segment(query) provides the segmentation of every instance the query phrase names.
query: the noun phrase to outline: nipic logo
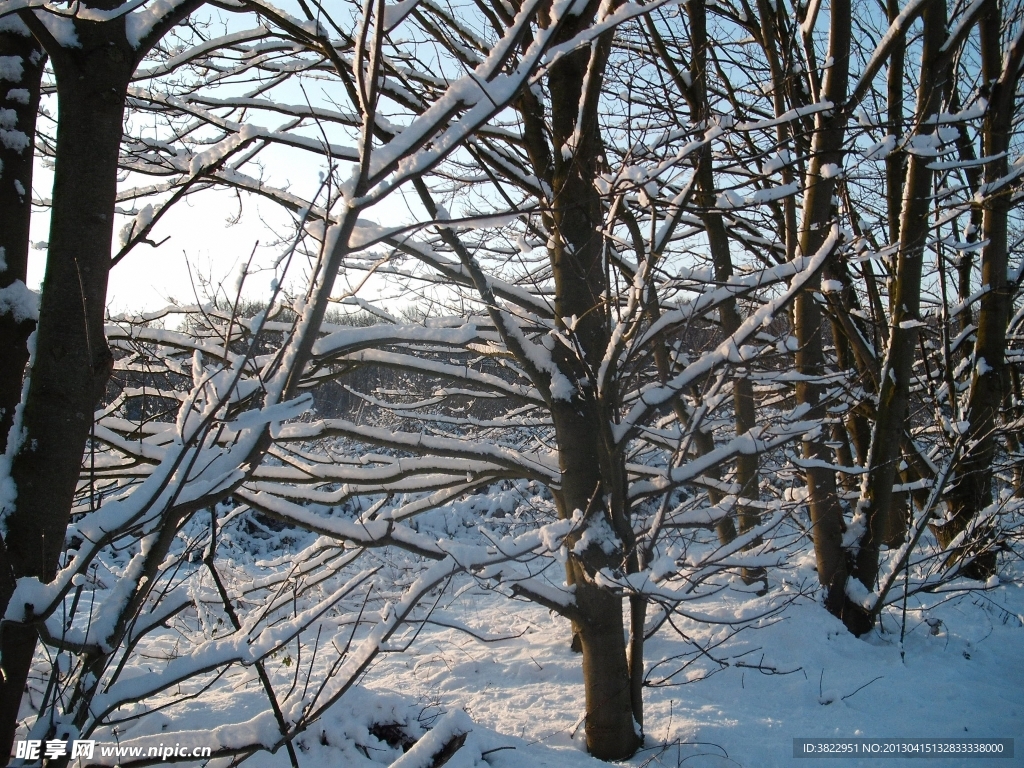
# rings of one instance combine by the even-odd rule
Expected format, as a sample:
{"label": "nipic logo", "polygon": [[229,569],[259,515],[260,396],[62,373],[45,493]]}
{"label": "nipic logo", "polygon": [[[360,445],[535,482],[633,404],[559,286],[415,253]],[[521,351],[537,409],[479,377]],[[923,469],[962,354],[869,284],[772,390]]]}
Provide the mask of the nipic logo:
{"label": "nipic logo", "polygon": [[[32,761],[43,759],[49,760],[67,756],[72,760],[79,759],[92,760],[96,751],[96,740],[20,740],[16,742],[15,759]],[[183,747],[179,744],[165,745],[161,743],[159,746],[99,746],[100,757],[145,757],[166,760],[170,758],[207,758],[211,756],[212,747]]]}
{"label": "nipic logo", "polygon": [[[36,760],[42,756],[47,759],[53,759],[69,755],[68,748],[69,742],[65,740],[19,740],[16,744],[15,759]],[[79,758],[90,759],[94,756],[95,740],[72,740],[70,744],[71,751],[69,756],[73,759]]]}

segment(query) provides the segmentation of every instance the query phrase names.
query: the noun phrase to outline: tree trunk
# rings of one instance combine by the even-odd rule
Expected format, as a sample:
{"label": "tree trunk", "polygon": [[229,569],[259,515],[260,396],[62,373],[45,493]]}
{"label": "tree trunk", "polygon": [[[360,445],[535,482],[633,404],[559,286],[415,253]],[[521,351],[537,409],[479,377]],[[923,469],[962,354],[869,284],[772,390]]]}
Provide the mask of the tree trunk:
{"label": "tree trunk", "polygon": [[[971,279],[974,263],[974,250],[960,251],[957,267],[957,291],[959,300],[962,305],[957,315],[959,333],[969,333],[973,320],[974,311],[969,301],[971,294]],[[959,160],[965,165],[963,170],[972,198],[978,195],[982,182],[982,168],[977,165],[977,153],[964,121],[956,125],[958,132],[956,142]],[[978,241],[983,230],[983,209],[980,204],[971,203],[969,226],[962,235],[965,242],[972,244]],[[962,110],[959,92],[954,83],[951,89],[949,111],[954,114]],[[956,352],[956,360],[964,359],[969,348],[966,343],[960,343]]]}
{"label": "tree trunk", "polygon": [[[0,142],[0,291],[25,293],[29,248],[35,129],[40,93],[40,82],[46,58],[41,47],[21,21],[11,16],[4,19],[5,30],[0,33],[0,55],[20,60],[21,77],[3,84],[3,105],[14,113],[14,123],[8,126],[16,141]],[[0,755],[11,755],[20,705],[35,646],[35,630],[30,627],[9,624],[3,627],[0,639]],[[0,315],[0,455],[6,451],[9,438],[18,441],[18,435],[10,435],[16,409],[21,399],[25,369],[29,359],[28,340],[36,324],[34,318],[21,313],[7,312]],[[6,543],[0,540],[0,605],[6,607],[15,588],[16,577]]]}
{"label": "tree trunk", "polygon": [[628,544],[608,555],[600,546],[592,545],[577,553],[573,546],[586,526],[604,521],[623,541],[622,511],[614,511],[622,496],[616,489],[625,473],[616,473],[603,435],[608,429],[600,424],[602,414],[594,398],[582,393],[570,401],[557,401],[552,410],[558,444],[562,483],[558,496],[560,513],[569,518],[578,510],[585,514],[582,529],[568,541],[570,550],[567,566],[575,592],[575,614],[574,625],[582,654],[586,707],[586,735],[588,751],[596,757],[607,760],[622,759],[631,756],[640,744],[633,721],[641,722],[642,712],[635,709],[642,701],[634,701],[631,672],[642,671],[642,647],[633,646],[631,654],[627,657],[622,598],[614,592],[594,583],[594,576],[602,569],[623,570]]}
{"label": "tree trunk", "polygon": [[[13,460],[12,477],[18,494],[13,509],[7,509],[5,543],[14,578],[31,577],[50,582],[56,573],[95,407],[102,395],[114,361],[104,338],[104,313],[125,95],[136,54],[125,38],[123,23],[75,21],[80,48],[48,46],[57,79],[59,117],[49,247],[43,284],[34,362],[23,417],[25,440]],[[6,718],[0,725],[0,745],[11,743],[16,725],[15,713],[28,675],[31,652],[26,652],[26,630],[4,627],[2,653],[6,676],[0,707]],[[46,39],[45,28],[27,11],[24,19],[36,34]]]}
{"label": "tree trunk", "polygon": [[[935,528],[939,543],[946,548],[992,500],[993,467],[995,463],[997,418],[1003,398],[1006,334],[1014,289],[1007,279],[1008,255],[1008,215],[1012,199],[1005,190],[987,196],[983,203],[982,236],[986,243],[982,250],[982,283],[989,288],[980,301],[973,373],[967,414],[968,432],[967,448],[958,467],[955,482],[948,495],[952,513],[948,522]],[[1000,4],[990,1],[988,13],[981,19],[982,78],[993,85],[982,134],[982,156],[989,158],[985,166],[984,181],[989,186],[1009,173],[1008,154],[1016,91],[1024,50],[1024,31],[1019,33],[1002,61]],[[967,546],[952,553],[953,559],[976,557],[964,570],[965,575],[984,580],[995,571],[995,551],[984,549],[980,551]]]}
{"label": "tree trunk", "polygon": [[[699,151],[696,173],[698,190],[696,198],[708,239],[716,282],[727,283],[734,275],[729,239],[722,216],[716,207],[712,146],[705,142]],[[690,0],[687,5],[690,25],[692,56],[690,67],[691,116],[695,125],[702,125],[710,116],[707,88],[707,55],[706,8],[704,0]],[[745,434],[756,426],[753,386],[745,371],[739,371],[733,381],[733,394],[735,429],[737,435]],[[758,469],[759,459],[757,453],[741,454],[737,457],[735,482],[739,487],[739,499],[757,499],[759,491]],[[734,298],[721,303],[718,312],[723,334],[728,337],[738,330],[743,320]],[[738,509],[739,532],[744,533],[760,524],[760,516],[755,507],[740,502]],[[743,578],[748,584],[763,581],[766,573],[760,568],[743,568]],[[723,544],[732,539],[723,535],[721,526],[718,531]],[[761,540],[754,540],[747,547],[758,546]],[[735,535],[735,529],[731,526],[725,530]]]}
{"label": "tree trunk", "polygon": [[[561,513],[570,517],[577,509],[584,513],[587,525],[604,519],[623,545],[610,555],[595,545],[569,555],[567,580],[575,586],[576,629],[582,650],[586,707],[586,736],[589,753],[606,760],[629,758],[641,743],[634,726],[643,716],[634,712],[630,681],[630,664],[642,666],[642,658],[627,659],[621,596],[592,582],[600,568],[624,570],[633,539],[626,496],[624,459],[611,437],[610,420],[618,402],[614,385],[609,385],[599,402],[595,379],[610,338],[608,307],[604,297],[609,283],[602,236],[603,206],[594,182],[600,168],[600,143],[597,114],[603,72],[611,44],[607,35],[594,46],[563,56],[552,68],[549,79],[553,152],[533,151],[538,158],[553,158],[550,224],[553,236],[549,250],[555,286],[555,318],[560,326],[564,318],[578,318],[571,332],[582,355],[577,357],[559,344],[552,353],[560,371],[575,385],[571,400],[553,398],[551,404],[562,479],[558,502]],[[591,23],[598,6],[592,1],[578,24]],[[573,24],[563,34],[574,34]]]}
{"label": "tree trunk", "polygon": [[[820,432],[803,441],[812,531],[819,581],[825,589],[825,608],[842,619],[851,632],[861,634],[871,628],[864,612],[846,596],[845,588],[849,573],[847,554],[842,545],[845,524],[837,492],[835,473],[830,466],[832,453],[826,442],[828,436]],[[822,246],[833,218],[832,199],[835,187],[834,176],[821,174],[825,164],[842,165],[846,117],[840,112],[818,116],[812,143],[811,161],[808,169],[800,244],[801,255],[810,256]],[[816,276],[796,298],[794,315],[796,334],[799,346],[796,356],[797,369],[801,375],[796,394],[798,402],[809,407],[806,418],[823,423],[827,417],[824,388],[819,379],[825,372],[825,359],[822,338],[822,313],[814,294],[820,290],[820,277]],[[834,62],[828,69],[821,97],[837,105],[845,103],[847,95],[851,33],[851,7],[848,0],[838,0],[830,8],[829,58]]]}
{"label": "tree trunk", "polygon": [[[582,654],[586,708],[585,731],[588,752],[600,759],[614,760],[627,758],[635,752],[640,742],[634,721],[639,721],[642,715],[635,716],[630,667],[642,669],[642,657],[634,659],[627,658],[622,598],[613,592],[594,583],[592,578],[599,569],[621,567],[621,552],[608,555],[598,547],[592,545],[582,552],[570,554],[569,565],[574,572],[575,602],[578,618],[576,623]],[[585,498],[579,494],[588,482],[582,476],[600,474],[591,471],[577,474],[575,478],[564,475],[562,494],[567,504],[575,504],[574,509],[584,509],[579,504],[588,504],[590,508],[587,519],[592,521],[609,514],[602,501],[592,502],[604,495],[599,485],[594,485]],[[560,455],[576,453],[562,448]],[[581,420],[577,425],[585,428]]]}
{"label": "tree trunk", "polygon": [[[906,47],[905,40],[901,35],[894,43],[890,57],[887,75],[887,94],[886,105],[888,134],[894,137],[902,137],[904,129],[904,78]],[[903,196],[903,185],[905,177],[906,153],[898,147],[885,158],[887,215],[890,242],[898,242],[900,237],[900,224]],[[901,10],[899,0],[886,0],[887,21],[891,24],[895,22]]]}
{"label": "tree trunk", "polygon": [[586,703],[586,737],[588,751],[597,758],[607,760],[623,759],[633,755],[640,743],[635,730],[629,668],[627,661],[623,629],[621,598],[607,590],[590,585],[578,585],[576,594],[577,602],[588,616],[580,625],[583,656],[583,669]]}
{"label": "tree trunk", "polygon": [[[17,18],[7,17],[4,31],[0,31],[0,55],[20,61],[21,78],[0,84],[0,101],[15,119],[5,123],[9,140],[0,143],[0,292],[26,294],[33,171],[35,126],[40,94],[40,81],[46,58],[41,47]],[[5,452],[16,407],[21,400],[24,370],[29,358],[27,340],[35,326],[34,318],[21,313],[0,311],[0,439],[0,456]]]}
{"label": "tree trunk", "polygon": [[[913,361],[917,342],[924,249],[927,240],[932,178],[931,160],[913,154],[909,161],[904,189],[889,345],[881,375],[878,410],[869,453],[869,475],[860,507],[865,517],[866,531],[861,540],[857,561],[856,577],[871,591],[877,578],[880,545],[898,542],[903,527],[894,509],[893,488],[901,456],[900,448],[908,425],[908,413]],[[916,118],[920,135],[934,131],[925,121],[940,108],[944,80],[941,68],[941,48],[946,36],[946,10],[944,2],[933,2],[924,11],[923,46]]]}

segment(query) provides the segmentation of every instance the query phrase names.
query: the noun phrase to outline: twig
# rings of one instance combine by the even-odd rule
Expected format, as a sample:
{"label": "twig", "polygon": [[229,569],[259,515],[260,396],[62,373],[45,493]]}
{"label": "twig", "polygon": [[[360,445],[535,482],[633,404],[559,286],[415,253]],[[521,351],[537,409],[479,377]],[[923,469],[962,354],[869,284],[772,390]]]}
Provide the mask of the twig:
{"label": "twig", "polygon": [[841,697],[841,700],[845,700],[852,697],[857,693],[870,685],[878,680],[883,679],[884,676],[880,675],[859,687],[851,693]]}

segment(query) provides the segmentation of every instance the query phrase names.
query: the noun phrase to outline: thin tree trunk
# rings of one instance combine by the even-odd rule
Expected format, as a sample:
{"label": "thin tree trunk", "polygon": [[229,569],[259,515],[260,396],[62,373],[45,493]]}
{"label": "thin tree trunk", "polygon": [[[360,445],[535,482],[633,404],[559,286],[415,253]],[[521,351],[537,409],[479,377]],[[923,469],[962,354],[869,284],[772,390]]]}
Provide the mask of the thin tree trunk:
{"label": "thin tree trunk", "polygon": [[[17,726],[21,702],[35,648],[36,634],[35,628],[24,624],[5,622],[0,631],[0,668],[3,674],[0,680],[0,744],[0,755],[11,755]],[[15,578],[5,544],[0,540],[0,593],[7,604],[16,586]]]}
{"label": "thin tree trunk", "polygon": [[[893,489],[901,456],[900,448],[908,426],[909,398],[920,316],[921,286],[924,252],[929,226],[932,177],[931,160],[915,154],[910,156],[904,192],[889,344],[881,375],[878,409],[868,460],[869,477],[859,507],[865,518],[866,530],[861,539],[857,560],[856,577],[871,591],[877,578],[880,546],[902,540],[902,522],[894,504]],[[946,8],[944,2],[932,2],[924,12],[924,27],[916,122],[922,136],[935,130],[925,122],[940,109],[944,83],[941,48],[946,36]]]}
{"label": "thin tree trunk", "polygon": [[[960,251],[957,266],[958,279],[957,284],[958,297],[961,305],[957,314],[959,333],[969,333],[973,320],[974,311],[969,302],[971,294],[971,279],[974,263],[974,249]],[[982,169],[976,165],[977,153],[965,125],[962,121],[956,125],[958,132],[956,142],[959,158],[966,166],[963,170],[972,198],[979,192],[982,181]],[[977,243],[983,229],[983,210],[981,205],[972,202],[970,213],[970,222],[962,237],[967,244]],[[955,113],[961,110],[960,98],[955,84],[951,89],[951,99],[949,111]],[[962,359],[969,346],[962,342],[958,347],[956,359]],[[950,392],[951,399],[955,393]]]}
{"label": "thin tree trunk", "polygon": [[[0,143],[0,277],[0,291],[9,294],[19,293],[25,299],[29,249],[35,130],[40,94],[40,82],[46,58],[41,47],[22,23],[9,17],[6,21],[8,29],[0,32],[0,55],[17,61],[20,78],[0,82],[0,101],[8,114],[7,139]],[[0,456],[5,452],[16,408],[21,399],[24,371],[29,358],[27,339],[36,325],[32,316],[8,310],[0,312],[0,439]]]}
{"label": "thin tree trunk", "polygon": [[[35,127],[40,95],[40,82],[46,59],[40,46],[22,22],[8,17],[6,30],[0,33],[0,55],[15,58],[20,62],[21,78],[3,83],[3,105],[14,114],[14,122],[9,128],[13,141],[0,142],[0,254],[0,291],[26,293],[34,151]],[[16,725],[27,674],[35,648],[36,634],[33,628],[21,625],[7,624],[0,632],[0,755],[11,755],[15,731],[9,724]],[[29,359],[28,340],[36,325],[33,316],[6,312],[0,315],[0,455],[6,451],[10,433],[16,409],[22,397],[24,371]],[[6,607],[16,585],[16,575],[5,543],[0,539],[0,605]]]}
{"label": "thin tree trunk", "polygon": [[[672,77],[677,88],[687,97],[692,115],[703,113],[693,87],[692,73],[689,80],[682,75],[650,15],[644,17],[647,30],[653,45]],[[673,409],[681,425],[690,431],[693,450],[699,456],[708,454],[716,447],[713,435],[703,430],[699,424],[692,424],[690,416],[685,405],[678,398],[673,401]],[[655,358],[661,383],[668,382],[669,368],[667,347],[664,338],[658,338],[655,349]],[[734,540],[737,534],[734,519],[724,515],[715,525],[719,543],[726,544]],[[713,505],[719,504],[725,495],[717,489],[708,488],[708,497]],[[721,468],[716,464],[704,473],[718,481],[721,477]],[[660,315],[656,301],[650,301],[649,308],[653,323]],[[710,167],[708,161],[703,161],[703,153],[697,165]],[[699,399],[699,393],[693,392],[694,399]],[[707,185],[713,188],[713,181]],[[705,221],[705,230],[709,229]]]}
{"label": "thin tree trunk", "polygon": [[[906,43],[901,35],[894,43],[890,57],[887,75],[887,127],[889,135],[899,139],[904,133],[904,82]],[[906,153],[898,147],[885,158],[886,184],[886,197],[888,224],[890,242],[895,243],[900,240],[900,223],[903,201],[903,185],[905,177]],[[891,24],[896,20],[901,10],[899,0],[886,0],[887,21]]]}
{"label": "thin tree trunk", "polygon": [[[937,539],[946,548],[992,500],[992,482],[996,451],[996,423],[1003,397],[1006,333],[1012,301],[1013,287],[1007,279],[1008,253],[1008,215],[1011,204],[1010,194],[1003,191],[988,195],[983,203],[982,236],[986,243],[982,250],[982,282],[989,289],[980,300],[975,358],[967,415],[968,441],[954,484],[948,495],[952,514],[948,522],[936,528]],[[981,36],[982,78],[993,85],[982,133],[982,156],[989,158],[984,171],[984,183],[991,185],[1008,174],[1008,153],[1016,91],[1024,50],[1024,31],[1018,33],[1004,59],[1000,43],[1002,27],[998,3],[992,1],[980,24]],[[976,551],[962,548],[952,554],[956,560],[972,554],[976,558],[965,570],[966,575],[981,579],[989,577],[995,568],[995,554],[992,550]]]}
{"label": "thin tree trunk", "polygon": [[[696,171],[698,191],[696,197],[708,239],[716,282],[727,283],[734,275],[728,235],[722,216],[716,209],[716,200],[711,143],[706,143],[700,148]],[[690,0],[687,5],[690,27],[692,55],[690,67],[690,85],[692,121],[698,125],[703,124],[710,116],[707,89],[707,53],[706,8],[704,0]],[[733,381],[735,432],[742,436],[757,425],[752,382],[746,375],[738,372]],[[758,472],[759,458],[756,453],[737,456],[736,477],[740,499],[757,499],[759,487]],[[728,337],[737,331],[743,321],[734,298],[721,303],[718,311],[723,334]],[[740,534],[760,524],[760,516],[755,507],[740,502],[738,509]],[[743,577],[748,584],[765,579],[763,568],[744,568]],[[761,541],[755,540],[748,546],[757,546]]]}
{"label": "thin tree trunk", "polygon": [[[845,526],[837,491],[835,473],[828,466],[833,456],[826,443],[827,435],[819,434],[803,443],[808,500],[819,581],[825,589],[825,607],[854,630],[856,616],[845,594],[848,566],[842,542]],[[826,162],[841,165],[845,116],[841,115],[818,116],[810,133],[810,146],[797,151],[797,155],[809,154],[802,227],[797,231],[795,209],[787,217],[787,256],[792,259],[799,254],[808,255],[817,251],[824,242],[833,213],[831,202],[836,183],[820,173]],[[814,296],[820,289],[820,277],[816,276],[796,298],[791,315],[792,329],[799,343],[796,355],[796,368],[802,376],[796,387],[797,402],[811,407],[806,416],[823,422],[827,418],[823,387],[816,379],[825,373],[825,358],[822,339],[822,312]],[[788,109],[782,94],[789,94],[789,108],[807,106],[811,97],[801,87],[801,80],[784,69],[783,62],[798,59],[797,41],[788,35],[788,26],[776,17],[777,8],[765,0],[759,2],[762,44],[768,54],[772,75],[774,108],[779,117]],[[850,41],[850,6],[848,2],[838,2],[830,10],[829,56],[833,63],[828,69],[821,97],[840,105],[846,100]]]}
{"label": "thin tree trunk", "polygon": [[[846,263],[836,259],[831,259],[825,269],[826,276],[842,284],[842,290],[830,292],[825,295],[828,307],[837,364],[840,370],[848,371],[852,382],[858,382],[871,395],[877,392],[878,377],[877,362],[872,350],[868,345],[869,332],[855,311],[859,309],[858,301]],[[866,464],[870,441],[870,426],[864,414],[855,409],[850,412],[845,423],[840,422],[833,425],[833,439],[841,446],[835,450],[838,464],[848,467],[854,466],[855,462],[851,448],[851,439],[861,466]],[[857,475],[847,472],[842,474],[844,489],[855,492],[860,485]]]}
{"label": "thin tree trunk", "polygon": [[[863,610],[847,598],[845,591],[849,570],[842,539],[845,526],[837,491],[835,473],[829,466],[832,453],[823,433],[803,441],[803,453],[808,462],[806,473],[812,530],[819,580],[826,592],[825,605],[830,612],[841,618],[852,633],[861,634],[870,627]],[[808,168],[800,249],[804,256],[815,253],[824,242],[833,213],[832,198],[835,187],[834,177],[821,172],[826,163],[842,166],[846,116],[841,113],[819,116],[812,142],[811,162]],[[807,418],[823,423],[827,417],[824,388],[819,379],[826,372],[822,336],[822,313],[814,294],[820,290],[820,277],[816,276],[796,298],[794,314],[796,335],[799,343],[796,359],[797,369],[801,375],[796,392],[798,402],[809,407]],[[829,57],[833,62],[827,71],[822,97],[834,104],[844,104],[847,96],[851,31],[851,7],[848,0],[837,0],[830,8]]]}

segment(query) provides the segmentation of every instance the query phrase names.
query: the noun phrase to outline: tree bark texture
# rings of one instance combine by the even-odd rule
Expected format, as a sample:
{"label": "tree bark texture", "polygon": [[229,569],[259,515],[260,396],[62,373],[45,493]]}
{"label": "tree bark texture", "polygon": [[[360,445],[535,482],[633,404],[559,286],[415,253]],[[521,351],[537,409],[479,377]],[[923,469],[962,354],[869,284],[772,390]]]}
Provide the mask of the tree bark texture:
{"label": "tree bark texture", "polygon": [[[834,470],[830,467],[832,452],[827,443],[828,436],[823,431],[807,436],[803,443],[812,531],[819,581],[825,589],[825,605],[830,612],[841,618],[851,631],[861,635],[869,626],[862,610],[846,596],[845,588],[850,569],[842,543],[845,526]],[[824,242],[833,213],[832,197],[835,189],[834,176],[821,173],[827,163],[842,167],[846,117],[840,110],[818,116],[812,141],[811,160],[808,168],[800,246],[801,255],[807,256],[816,252]],[[815,295],[820,289],[820,277],[816,276],[796,298],[794,315],[796,336],[799,344],[795,362],[801,378],[797,386],[797,401],[808,407],[807,418],[822,422],[827,418],[824,388],[820,381],[825,372],[825,359],[822,335],[823,315]],[[828,68],[821,97],[837,106],[847,101],[851,36],[851,4],[846,0],[832,3],[830,14],[829,56],[834,64]]]}
{"label": "tree bark texture", "polygon": [[[627,657],[622,596],[593,582],[601,568],[624,569],[633,541],[626,490],[624,459],[611,434],[611,408],[616,407],[614,387],[599,399],[595,379],[610,338],[609,312],[605,298],[608,280],[602,235],[603,205],[594,182],[600,170],[601,147],[598,120],[599,94],[611,41],[605,36],[592,47],[563,56],[552,68],[548,79],[551,101],[551,153],[537,149],[531,155],[551,162],[551,211],[549,221],[554,236],[549,252],[553,270],[556,322],[576,317],[572,334],[580,354],[573,354],[558,344],[553,355],[560,370],[575,385],[572,399],[551,399],[561,474],[559,508],[566,517],[582,510],[585,527],[603,518],[618,537],[623,547],[609,555],[596,545],[569,554],[568,581],[575,586],[576,629],[582,650],[586,709],[585,726],[588,750],[596,757],[608,760],[632,756],[639,744],[635,723],[642,719],[642,713],[635,713],[629,662],[642,665],[642,658]],[[578,24],[591,24],[599,4],[591,1]],[[568,25],[563,35],[575,34],[577,25]]]}
{"label": "tree bark texture", "polygon": [[[982,221],[982,284],[988,288],[981,300],[978,312],[974,367],[967,411],[967,444],[949,495],[950,520],[936,528],[937,539],[947,548],[992,500],[992,482],[995,460],[998,417],[1004,398],[1006,332],[1012,305],[1014,288],[1007,279],[1008,257],[1008,216],[1011,205],[1010,188],[1003,188],[987,195],[983,204]],[[1019,32],[1004,56],[1001,44],[1002,23],[999,3],[990,0],[988,11],[980,23],[983,80],[992,84],[988,108],[983,124],[982,155],[988,159],[984,171],[984,183],[991,188],[1009,172],[1008,152],[1016,95],[1024,49],[1024,32]],[[972,555],[975,559],[965,567],[965,575],[985,579],[995,570],[995,552],[990,550],[971,550],[968,546],[951,553],[955,561]]]}
{"label": "tree bark texture", "polygon": [[[6,510],[4,538],[12,575],[50,581],[56,574],[95,407],[103,393],[114,361],[104,338],[104,312],[115,201],[118,159],[126,92],[137,54],[125,39],[123,16],[118,23],[75,20],[79,47],[47,46],[56,76],[59,117],[50,234],[36,337],[36,350],[23,416],[24,440],[13,461],[11,474],[17,494],[13,509]],[[7,623],[2,634],[2,655],[5,681],[0,693],[0,750],[13,741],[17,709],[27,676],[35,640],[31,629]],[[48,39],[44,26],[26,11],[22,18],[40,39]],[[7,609],[8,592],[0,609]]]}
{"label": "tree bark texture", "polygon": [[[20,61],[20,76],[15,80],[0,80],[0,101],[5,111],[4,130],[5,140],[0,142],[0,291],[25,298],[29,247],[35,128],[40,95],[40,81],[46,58],[42,48],[23,24],[15,18],[8,17],[0,34],[0,55]],[[21,398],[24,372],[29,358],[27,340],[35,326],[34,318],[22,312],[0,311],[0,402],[0,455],[5,452],[16,408]]]}
{"label": "tree bark texture", "polygon": [[[879,548],[883,544],[895,544],[901,540],[903,526],[894,504],[893,487],[901,458],[901,447],[908,422],[912,369],[920,319],[922,269],[931,203],[932,172],[929,159],[913,153],[909,160],[904,188],[889,345],[881,376],[877,414],[868,461],[869,477],[859,510],[865,515],[866,532],[861,540],[857,559],[856,576],[870,591],[878,575]],[[931,2],[925,10],[916,122],[919,135],[928,136],[935,130],[927,121],[941,107],[944,79],[941,48],[946,36],[946,10],[944,2]]]}

